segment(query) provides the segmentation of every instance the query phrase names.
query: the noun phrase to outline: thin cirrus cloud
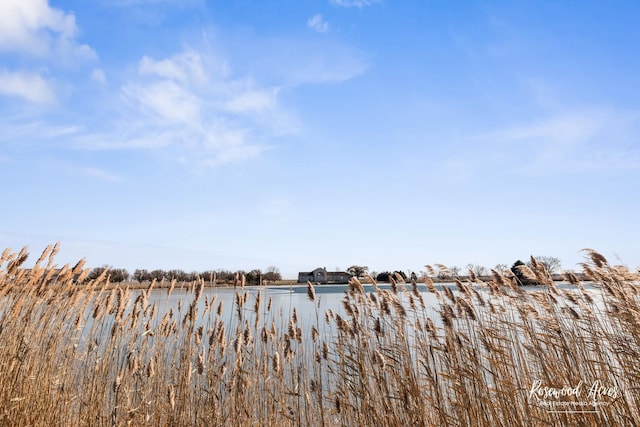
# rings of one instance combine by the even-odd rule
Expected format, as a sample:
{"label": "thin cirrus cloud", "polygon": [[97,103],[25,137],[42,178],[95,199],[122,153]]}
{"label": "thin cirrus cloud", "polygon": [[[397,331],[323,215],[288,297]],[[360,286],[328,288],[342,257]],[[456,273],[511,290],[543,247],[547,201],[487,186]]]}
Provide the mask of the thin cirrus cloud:
{"label": "thin cirrus cloud", "polygon": [[322,14],[317,14],[307,20],[307,27],[311,29],[320,33],[327,33],[329,30],[329,25],[323,18]]}
{"label": "thin cirrus cloud", "polygon": [[39,104],[48,104],[54,102],[56,97],[55,92],[52,85],[41,76],[35,73],[29,72],[17,72],[0,69],[0,95],[18,97],[29,102]]}
{"label": "thin cirrus cloud", "polygon": [[167,58],[157,59],[144,56],[138,65],[138,78],[123,85],[122,93],[127,102],[127,115],[134,116],[133,120],[128,121],[122,132],[130,136],[126,143],[129,147],[173,147],[180,153],[179,158],[186,162],[196,161],[202,165],[211,166],[248,159],[261,153],[265,149],[260,142],[262,137],[273,132],[259,116],[287,116],[278,103],[278,88],[258,87],[250,78],[234,78],[225,70],[208,64],[218,62],[213,54],[186,49],[180,53]]}
{"label": "thin cirrus cloud", "polygon": [[106,85],[107,83],[107,79],[104,70],[97,68],[93,70],[92,69],[91,78],[91,79],[101,85]]}
{"label": "thin cirrus cloud", "polygon": [[375,4],[381,2],[381,0],[330,0],[331,3],[337,6],[346,7],[356,7],[361,8]]}
{"label": "thin cirrus cloud", "polygon": [[367,53],[341,43],[323,38],[316,38],[304,40],[268,40],[260,43],[251,53],[258,52],[258,48],[270,54],[257,56],[256,66],[266,72],[278,76],[283,86],[290,88],[312,84],[339,84],[361,76],[369,70],[371,64]]}
{"label": "thin cirrus cloud", "polygon": [[[211,166],[245,160],[259,155],[273,145],[273,138],[296,133],[302,128],[296,114],[284,106],[281,100],[283,90],[294,90],[297,86],[311,84],[334,84],[354,78],[367,70],[368,62],[347,46],[323,44],[323,40],[310,41],[284,40],[284,47],[258,43],[271,53],[254,57],[274,59],[255,59],[250,72],[232,72],[226,57],[206,43],[202,49],[185,48],[176,54],[164,56],[141,55],[134,72],[110,73],[108,80],[105,70],[132,70],[127,64],[96,63],[99,56],[92,48],[78,40],[79,31],[74,13],[50,6],[48,0],[5,0],[0,3],[0,55],[21,56],[20,70],[9,60],[0,69],[0,97],[48,107],[37,111],[46,113],[38,116],[27,108],[18,119],[6,116],[0,120],[3,130],[18,133],[32,142],[49,141],[79,149],[129,149],[168,150],[181,162]],[[68,79],[70,65],[88,60],[96,61],[83,71],[86,82]],[[316,31],[327,31],[329,27],[320,14],[309,19],[308,26]],[[148,0],[115,0],[112,4],[140,4]],[[82,95],[85,89],[99,92],[100,96],[86,97]],[[65,128],[64,139],[56,132]],[[88,81],[93,85],[78,89]],[[6,133],[0,140],[9,140]]]}
{"label": "thin cirrus cloud", "polygon": [[[360,55],[345,47],[334,45],[303,44],[293,41],[261,45],[262,50],[273,54],[260,56],[273,63],[257,62],[254,75],[259,76],[264,73],[277,77],[272,85],[261,84],[255,77],[233,72],[226,57],[211,47],[198,49],[186,48],[173,55],[157,58],[145,55],[138,62],[135,74],[120,85],[118,110],[100,122],[114,124],[100,131],[80,133],[74,137],[75,147],[86,149],[140,149],[169,151],[181,163],[209,167],[238,162],[254,158],[273,146],[272,138],[294,134],[300,131],[301,125],[295,113],[283,106],[280,97],[283,90],[293,90],[300,85],[317,84],[336,84],[359,76],[367,70],[368,64]],[[282,52],[289,52],[285,57]]]}
{"label": "thin cirrus cloud", "polygon": [[[233,71],[227,58],[210,46],[197,49],[188,47],[177,53],[166,57],[143,56],[138,62],[135,75],[130,75],[120,86],[118,111],[109,113],[121,118],[109,117],[102,121],[116,124],[99,132],[80,134],[74,139],[77,148],[94,149],[132,149],[169,150],[181,163],[214,166],[246,160],[257,156],[273,146],[273,138],[298,133],[302,127],[295,113],[282,104],[280,97],[283,90],[290,91],[301,85],[316,84],[334,84],[354,78],[367,71],[368,64],[360,55],[346,47],[337,45],[326,46],[316,42],[278,41],[259,45],[262,51],[271,53],[257,57],[265,59],[256,62],[251,76]],[[264,74],[274,76],[272,84],[260,83],[259,77]]]}
{"label": "thin cirrus cloud", "polygon": [[637,168],[640,164],[640,153],[634,147],[632,137],[640,124],[640,114],[636,112],[614,110],[607,108],[599,108],[563,112],[551,117],[534,122],[507,127],[481,135],[478,139],[482,141],[491,141],[498,144],[508,152],[516,154],[522,149],[528,148],[534,153],[527,161],[518,163],[532,170],[542,170],[562,168],[568,170],[619,169]]}

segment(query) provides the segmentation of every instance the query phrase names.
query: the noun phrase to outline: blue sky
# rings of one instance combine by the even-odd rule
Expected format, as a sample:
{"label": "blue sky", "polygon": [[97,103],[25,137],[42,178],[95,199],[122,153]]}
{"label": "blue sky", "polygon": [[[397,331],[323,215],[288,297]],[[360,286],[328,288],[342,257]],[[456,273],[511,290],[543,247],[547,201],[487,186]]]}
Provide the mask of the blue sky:
{"label": "blue sky", "polygon": [[462,267],[469,263],[491,267],[536,255],[559,256],[565,268],[576,268],[585,247],[595,248],[616,264],[640,265],[637,185],[640,181],[640,5],[634,1],[599,2],[322,0],[238,1],[172,0],[4,0],[0,5],[0,180],[3,184],[0,232],[0,246],[18,249],[27,244],[34,258],[49,243],[61,241],[60,264],[87,257],[89,266],[198,270],[278,267],[287,278],[319,266],[344,269],[356,263],[372,270],[422,270],[428,262]]}

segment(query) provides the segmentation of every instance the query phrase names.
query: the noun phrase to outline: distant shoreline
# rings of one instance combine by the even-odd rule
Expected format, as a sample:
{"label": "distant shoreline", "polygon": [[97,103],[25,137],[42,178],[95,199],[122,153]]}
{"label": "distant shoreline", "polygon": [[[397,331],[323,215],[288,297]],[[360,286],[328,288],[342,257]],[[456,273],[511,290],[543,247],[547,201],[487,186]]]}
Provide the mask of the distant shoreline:
{"label": "distant shoreline", "polygon": [[[120,288],[137,289],[148,289],[151,285],[152,281],[146,281],[140,282],[133,280],[134,281],[112,282],[108,284],[108,289]],[[253,284],[245,284],[244,287],[266,287],[271,286],[280,287],[302,285],[306,285],[306,282],[302,283],[292,279],[288,280],[264,281],[261,285]],[[243,287],[240,281],[213,281],[204,280],[204,288],[238,288]],[[455,283],[456,279],[462,282],[475,282],[468,276],[460,276],[456,278],[431,278],[432,283]],[[197,281],[187,282],[176,281],[173,285],[174,289],[190,289],[196,286]],[[172,287],[172,280],[156,281],[153,285],[153,289],[168,289]],[[553,274],[552,278],[554,282],[562,282],[566,281],[564,275],[560,274]],[[313,283],[314,286],[322,286],[347,285],[347,283]],[[493,276],[479,276],[477,281],[484,282],[488,282],[494,280]],[[371,280],[367,278],[358,278],[362,284],[372,284]],[[577,278],[581,281],[589,280],[581,273],[575,273]],[[416,282],[419,285],[423,285],[425,280],[421,279]],[[391,282],[376,281],[376,283],[384,284],[388,284]],[[407,280],[406,284],[412,283]]]}

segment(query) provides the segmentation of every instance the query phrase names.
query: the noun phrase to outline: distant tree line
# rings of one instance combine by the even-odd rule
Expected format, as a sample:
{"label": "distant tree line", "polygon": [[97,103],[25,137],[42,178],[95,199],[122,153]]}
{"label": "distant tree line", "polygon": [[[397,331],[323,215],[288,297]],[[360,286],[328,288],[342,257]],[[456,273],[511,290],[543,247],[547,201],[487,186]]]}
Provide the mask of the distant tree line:
{"label": "distant tree line", "polygon": [[[427,274],[432,277],[442,280],[454,280],[463,276],[467,276],[485,277],[490,275],[492,271],[502,274],[510,272],[517,278],[519,283],[532,283],[531,280],[527,281],[523,275],[523,266],[533,270],[532,261],[526,263],[518,260],[510,267],[505,264],[498,264],[491,269],[485,267],[480,265],[470,264],[466,265],[466,272],[455,266],[449,267],[436,263],[435,268],[428,266]],[[561,262],[559,258],[550,256],[536,256],[535,259],[538,264],[542,265],[549,274],[557,273],[561,268]]]}
{"label": "distant tree line", "polygon": [[247,284],[260,284],[273,281],[282,280],[281,274],[278,268],[274,266],[268,267],[264,273],[259,269],[254,269],[247,272],[243,270],[231,271],[222,269],[214,270],[186,272],[179,269],[166,270],[158,269],[153,270],[141,269],[136,269],[133,273],[129,273],[126,269],[106,266],[100,266],[92,269],[87,276],[87,280],[93,280],[105,273],[109,278],[110,282],[117,282],[134,281],[141,282],[161,281],[165,280],[168,281],[175,280],[179,282],[191,282],[200,279],[211,282],[222,283],[231,283],[244,277]]}
{"label": "distant tree line", "polygon": [[[259,269],[231,271],[222,269],[197,272],[188,272],[178,269],[167,270],[157,269],[153,270],[137,269],[131,274],[126,269],[104,266],[94,268],[89,272],[87,279],[92,280],[97,278],[107,270],[107,274],[111,282],[137,281],[137,282],[166,281],[190,282],[198,279],[218,283],[232,283],[244,277],[245,283],[254,285],[267,283],[283,279],[278,268],[270,265],[264,272]],[[466,266],[467,273],[463,272],[458,266],[448,267],[436,263],[435,268],[429,267],[426,275],[443,280],[452,280],[468,274],[480,277],[490,275],[492,270],[502,274],[511,271],[517,278],[521,279],[521,266],[531,267],[531,262],[525,263],[519,260],[510,268],[505,264],[498,264],[491,270],[481,265],[470,264]],[[371,276],[380,282],[389,282],[391,277],[397,281],[419,280],[415,272],[410,272],[408,276],[404,271],[398,270],[392,272],[386,271],[379,273],[372,272]],[[535,258],[538,263],[543,265],[550,275],[556,272],[562,267],[559,258],[548,256],[539,256]],[[362,277],[368,274],[369,267],[360,265],[352,265],[346,271],[355,277]]]}

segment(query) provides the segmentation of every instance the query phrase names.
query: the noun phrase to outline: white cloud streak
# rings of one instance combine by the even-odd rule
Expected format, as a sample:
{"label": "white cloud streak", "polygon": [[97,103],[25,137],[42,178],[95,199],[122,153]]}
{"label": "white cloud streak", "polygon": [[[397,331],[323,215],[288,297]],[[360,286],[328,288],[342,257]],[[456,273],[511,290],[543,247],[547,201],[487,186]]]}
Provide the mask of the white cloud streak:
{"label": "white cloud streak", "polygon": [[344,7],[354,7],[361,8],[375,4],[381,2],[381,0],[330,0],[330,4],[331,3],[337,6]]}
{"label": "white cloud streak", "polygon": [[505,153],[513,153],[530,152],[532,157],[520,160],[520,165],[531,170],[563,169],[568,170],[621,169],[637,168],[640,164],[640,152],[634,148],[636,143],[633,139],[640,124],[640,113],[619,111],[606,108],[565,112],[537,122],[509,127],[484,134],[475,139],[482,141],[490,141],[500,145]]}
{"label": "white cloud streak", "polygon": [[28,72],[14,72],[0,69],[0,94],[8,96],[16,96],[32,103],[43,104],[53,103],[56,98],[52,85],[40,76],[40,75]]}
{"label": "white cloud streak", "polygon": [[[122,94],[128,105],[126,114],[129,118],[122,125],[120,130],[123,136],[111,148],[134,147],[157,148],[161,147],[176,149],[177,158],[185,162],[209,166],[241,161],[259,155],[265,148],[261,141],[267,136],[279,133],[291,133],[296,131],[295,123],[287,119],[287,115],[280,106],[278,100],[279,88],[258,87],[250,78],[232,78],[226,67],[217,67],[221,62],[210,53],[187,50],[167,58],[157,59],[146,56],[141,59],[138,68],[138,77],[123,85]],[[89,143],[98,148],[109,147],[108,138],[104,139],[99,138]]]}
{"label": "white cloud streak", "polygon": [[322,33],[327,33],[329,29],[329,25],[323,18],[321,14],[317,14],[307,20],[307,27],[315,31]]}
{"label": "white cloud streak", "polygon": [[93,69],[91,75],[91,79],[101,85],[106,85],[107,83],[106,75],[102,69]]}
{"label": "white cloud streak", "polygon": [[95,53],[89,46],[76,43],[75,38],[78,31],[74,15],[55,8],[50,7],[47,0],[3,0],[0,4],[0,51],[17,52],[39,57],[53,55],[64,60],[71,58],[83,60],[97,57]]}
{"label": "white cloud streak", "polygon": [[278,89],[273,89],[269,90],[252,90],[241,93],[229,100],[226,104],[226,108],[230,111],[238,113],[254,112],[258,113],[275,109],[277,106],[277,101]]}
{"label": "white cloud streak", "polygon": [[203,84],[207,82],[207,76],[204,67],[201,55],[192,51],[187,51],[183,53],[163,60],[155,60],[146,56],[143,57],[139,65],[139,73],[142,75],[153,75],[177,82],[183,84]]}
{"label": "white cloud streak", "polygon": [[[271,54],[260,54],[251,67],[258,77],[266,75],[278,81],[279,85],[261,83],[251,75],[233,73],[224,57],[207,42],[201,50],[187,48],[174,55],[162,57],[141,56],[133,75],[129,72],[120,83],[116,81],[122,75],[112,74],[109,82],[103,68],[90,68],[84,75],[100,93],[100,100],[86,100],[77,115],[77,122],[70,126],[55,125],[42,118],[35,118],[12,132],[23,135],[32,142],[53,140],[52,134],[35,129],[64,128],[73,130],[55,141],[59,144],[71,144],[78,149],[159,149],[170,152],[178,161],[209,166],[241,161],[257,156],[274,144],[266,142],[273,138],[298,132],[301,126],[296,118],[281,105],[280,95],[283,89],[292,89],[299,85],[343,82],[364,73],[369,65],[349,48],[338,44],[327,45],[319,39],[308,44],[295,40],[282,41],[293,50],[270,44],[250,43],[248,50],[254,49],[256,44]],[[38,72],[5,70],[0,68],[0,95],[15,97],[36,104],[49,104],[63,101],[65,97],[56,98],[56,88],[73,95],[74,85],[44,73],[52,73],[51,66],[57,61],[79,60],[97,56],[89,47],[76,42],[78,30],[74,15],[50,6],[47,0],[8,0],[0,4],[0,51],[16,52],[46,64],[38,68]],[[329,28],[320,14],[308,22],[318,32]],[[108,89],[119,88],[114,97]],[[7,118],[4,129],[12,128]]]}

